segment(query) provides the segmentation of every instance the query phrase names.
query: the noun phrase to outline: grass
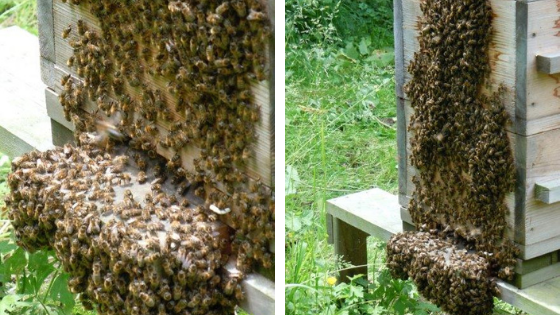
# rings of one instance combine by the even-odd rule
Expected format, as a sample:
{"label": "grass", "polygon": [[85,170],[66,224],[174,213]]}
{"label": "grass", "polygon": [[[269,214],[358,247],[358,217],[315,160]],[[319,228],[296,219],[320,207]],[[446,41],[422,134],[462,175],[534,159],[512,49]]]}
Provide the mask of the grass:
{"label": "grass", "polygon": [[[334,249],[327,242],[325,215],[325,203],[328,199],[376,187],[393,193],[397,193],[396,113],[394,71],[392,48],[392,13],[388,6],[391,1],[359,1],[355,3],[359,10],[348,9],[349,2],[291,0],[286,2],[286,178],[286,314],[442,314],[436,307],[422,300],[411,282],[392,279],[385,265],[385,243],[370,237],[368,245],[369,284],[356,279],[350,284],[332,285],[340,269],[349,267],[333,255]],[[495,314],[521,314],[518,310],[496,299]],[[314,7],[324,18],[318,21],[316,12],[306,13]]]}
{"label": "grass", "polygon": [[37,25],[37,16],[36,12],[37,8],[37,4],[36,0],[0,0],[0,28],[3,28],[16,25],[36,35],[38,34]]}

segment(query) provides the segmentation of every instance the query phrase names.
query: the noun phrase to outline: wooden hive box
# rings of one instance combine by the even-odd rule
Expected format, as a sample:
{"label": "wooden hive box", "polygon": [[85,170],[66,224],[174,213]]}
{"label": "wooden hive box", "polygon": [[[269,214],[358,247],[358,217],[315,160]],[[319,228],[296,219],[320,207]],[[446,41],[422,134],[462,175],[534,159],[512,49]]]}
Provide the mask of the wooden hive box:
{"label": "wooden hive box", "polygon": [[[510,212],[508,220],[512,230],[511,236],[520,250],[515,280],[515,284],[522,288],[560,275],[560,265],[558,261],[560,246],[560,200],[558,193],[560,174],[560,147],[558,143],[560,136],[560,70],[558,66],[560,51],[560,8],[555,0],[526,1],[522,0],[490,0],[494,16],[492,38],[489,53],[491,71],[489,82],[495,88],[501,85],[506,86],[505,105],[512,122],[508,127],[508,133],[514,156],[516,171],[516,190],[506,199]],[[412,112],[410,102],[402,87],[411,79],[407,68],[418,48],[419,20],[423,13],[420,8],[421,0],[395,0],[396,79],[397,87],[399,172],[399,200],[402,207],[401,217],[407,226],[413,223],[407,208],[414,189],[412,178],[417,171],[410,163],[410,135],[407,130]]]}
{"label": "wooden hive box", "polygon": [[[68,25],[76,25],[77,21],[81,19],[96,31],[100,30],[100,21],[89,12],[87,5],[72,5],[72,1],[52,0],[38,1],[38,7],[40,23],[41,71],[43,81],[47,86],[45,91],[46,95],[47,109],[56,130],[61,125],[71,130],[75,130],[73,124],[64,118],[58,97],[63,89],[61,82],[63,76],[70,74],[74,77],[79,77],[74,69],[65,64],[72,54],[68,39],[63,39],[60,35]],[[267,66],[266,72],[267,76],[263,81],[254,80],[251,86],[254,104],[259,107],[259,121],[255,124],[256,134],[255,140],[250,146],[251,155],[242,170],[249,182],[263,182],[271,195],[274,188],[274,102],[273,98],[274,88],[274,54],[273,35],[266,44]],[[187,145],[180,153],[184,169],[193,170],[193,160],[200,156],[200,149],[195,145]],[[166,101],[172,109],[176,104],[178,100],[166,90],[168,79],[158,77],[150,80],[149,87],[161,90]],[[274,26],[274,2],[262,0],[263,4],[267,9],[272,29]],[[161,134],[165,135],[171,127],[169,123],[158,118],[157,127]],[[157,153],[167,158],[171,158],[174,154],[173,150],[157,145]],[[134,99],[139,100],[141,91],[127,84],[126,90]],[[83,109],[94,113],[97,109],[95,102],[88,101]],[[209,187],[208,191],[215,189],[221,192],[225,192],[223,187],[219,181],[215,187]],[[54,138],[62,137],[58,133]]]}
{"label": "wooden hive box", "polygon": [[[84,1],[79,5],[72,4],[75,1],[52,0],[40,0],[38,4],[39,34],[41,53],[41,73],[43,82],[47,85],[45,92],[48,113],[53,127],[53,142],[58,145],[72,140],[72,133],[75,129],[74,124],[66,119],[59,98],[65,89],[60,80],[69,73],[74,80],[84,80],[78,74],[75,67],[69,67],[66,62],[73,54],[73,49],[68,42],[75,37],[78,20],[82,20],[92,30],[100,34],[102,22],[90,13],[88,1]],[[265,200],[261,203],[270,217],[274,218],[274,69],[274,38],[271,34],[265,43],[264,55],[266,59],[265,66],[265,77],[261,81],[254,79],[250,82],[251,103],[259,109],[258,120],[254,123],[255,137],[248,147],[250,153],[244,164],[238,168],[245,179],[239,185],[249,190],[254,183],[263,188],[258,193],[264,192]],[[155,152],[170,160],[176,153],[180,155],[181,165],[188,172],[195,172],[194,160],[200,158],[201,148],[192,142],[176,152],[159,144],[155,145]],[[151,89],[161,91],[169,112],[173,118],[182,119],[181,114],[175,111],[178,101],[168,90],[170,80],[164,76],[153,76],[147,79],[147,86]],[[204,195],[197,201],[204,204],[204,199],[210,196],[216,196],[232,201],[234,194],[218,179],[215,183],[204,183]],[[241,216],[248,218],[247,212],[243,212],[232,202],[228,203],[231,213],[219,216],[220,220],[237,229],[235,222]],[[270,30],[274,29],[274,0],[263,0],[259,1],[268,15]],[[163,139],[171,130],[171,123],[158,117],[155,127]],[[141,102],[142,90],[125,83],[124,91],[136,102]],[[248,301],[256,305],[255,312],[265,315],[269,310],[270,304],[267,297],[264,301]],[[100,114],[96,101],[87,100],[82,108],[86,112]],[[259,270],[267,277],[273,279],[273,269],[265,269],[261,266]],[[64,40],[61,35],[70,24],[73,28],[68,38]],[[274,238],[268,244],[268,251],[274,254]],[[115,98],[114,92],[109,97]]]}

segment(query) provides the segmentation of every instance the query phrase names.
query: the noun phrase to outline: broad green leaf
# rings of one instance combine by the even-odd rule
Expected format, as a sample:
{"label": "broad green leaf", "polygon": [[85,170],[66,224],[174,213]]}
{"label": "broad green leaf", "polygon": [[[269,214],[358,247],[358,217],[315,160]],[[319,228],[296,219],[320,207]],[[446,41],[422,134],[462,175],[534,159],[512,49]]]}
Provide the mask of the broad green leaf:
{"label": "broad green leaf", "polygon": [[14,311],[20,302],[23,296],[21,295],[14,294],[12,295],[8,295],[3,297],[0,301],[0,314],[9,314],[9,312]]}
{"label": "broad green leaf", "polygon": [[370,43],[369,39],[363,38],[362,39],[358,47],[360,54],[365,55],[367,55],[369,52],[369,47]]}
{"label": "broad green leaf", "polygon": [[4,241],[0,241],[0,255],[8,254],[10,252],[16,249],[17,247],[16,243],[15,245],[11,240],[2,240]]}
{"label": "broad green leaf", "polygon": [[347,42],[346,46],[344,50],[344,55],[354,60],[358,59],[360,56],[359,52],[358,51],[352,42]]}
{"label": "broad green leaf", "polygon": [[297,187],[299,184],[300,180],[297,169],[291,165],[286,165],[285,180],[285,195],[295,194],[297,191]]}
{"label": "broad green leaf", "polygon": [[286,228],[291,231],[296,232],[298,232],[302,227],[301,219],[300,218],[295,216],[291,216],[291,218],[287,218],[285,222]]}
{"label": "broad green leaf", "polygon": [[55,301],[60,301],[64,307],[65,312],[69,314],[73,307],[75,303],[74,296],[68,289],[67,284],[69,275],[66,273],[60,273],[56,278],[52,280],[53,282],[51,289],[49,293],[49,297]]}
{"label": "broad green leaf", "polygon": [[22,248],[18,247],[4,262],[6,270],[6,273],[11,274],[18,274],[22,272],[25,267],[27,263],[27,258],[26,260],[25,252]]}

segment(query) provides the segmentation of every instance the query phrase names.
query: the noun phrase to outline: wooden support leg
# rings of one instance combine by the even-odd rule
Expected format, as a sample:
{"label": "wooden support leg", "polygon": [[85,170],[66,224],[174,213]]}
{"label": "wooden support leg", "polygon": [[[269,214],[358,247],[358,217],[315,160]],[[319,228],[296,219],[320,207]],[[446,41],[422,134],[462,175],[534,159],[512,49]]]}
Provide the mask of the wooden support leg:
{"label": "wooden support leg", "polygon": [[333,226],[333,216],[330,214],[326,214],[326,218],[327,232],[328,238],[327,240],[328,244],[332,244],[334,243]]}
{"label": "wooden support leg", "polygon": [[333,234],[334,238],[335,254],[342,256],[343,259],[355,266],[363,266],[340,271],[339,282],[349,282],[349,277],[359,274],[363,274],[367,277],[367,250],[367,244],[366,239],[368,234],[345,222],[333,216]]}

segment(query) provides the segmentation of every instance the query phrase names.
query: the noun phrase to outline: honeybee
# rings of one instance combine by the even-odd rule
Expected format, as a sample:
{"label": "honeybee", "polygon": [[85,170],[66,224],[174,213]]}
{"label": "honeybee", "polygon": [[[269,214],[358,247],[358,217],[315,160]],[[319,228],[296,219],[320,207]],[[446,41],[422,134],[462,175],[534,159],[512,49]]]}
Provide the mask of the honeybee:
{"label": "honeybee", "polygon": [[140,292],[139,296],[142,301],[146,304],[146,306],[150,307],[154,307],[155,305],[155,300],[151,295],[144,292]]}
{"label": "honeybee", "polygon": [[84,35],[86,30],[86,28],[85,24],[83,20],[79,19],[77,22],[78,32],[79,35]]}
{"label": "honeybee", "polygon": [[139,171],[137,175],[137,179],[140,184],[144,184],[146,182],[147,178],[146,173],[143,171]]}
{"label": "honeybee", "polygon": [[75,61],[75,57],[74,56],[70,56],[66,63],[68,67],[73,67]]}

